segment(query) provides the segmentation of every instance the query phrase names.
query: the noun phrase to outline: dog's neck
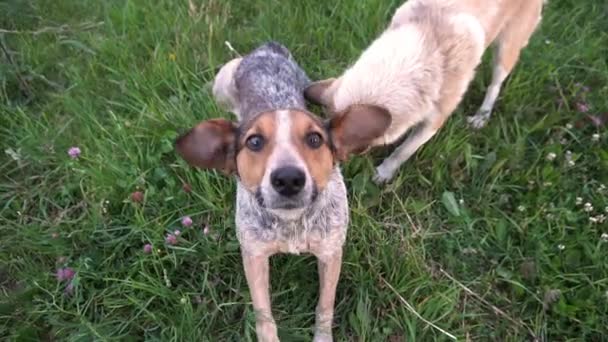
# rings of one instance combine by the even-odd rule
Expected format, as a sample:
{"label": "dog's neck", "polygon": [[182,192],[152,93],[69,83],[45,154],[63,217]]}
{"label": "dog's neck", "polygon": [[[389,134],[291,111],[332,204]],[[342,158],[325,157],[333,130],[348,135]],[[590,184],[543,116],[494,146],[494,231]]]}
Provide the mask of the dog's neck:
{"label": "dog's neck", "polygon": [[339,166],[336,165],[325,188],[319,192],[314,201],[306,207],[294,210],[271,210],[262,206],[256,198],[255,194],[245,188],[239,181],[237,184],[237,203],[236,214],[237,224],[244,224],[254,229],[265,230],[277,230],[294,228],[300,230],[307,230],[312,226],[316,226],[321,227],[325,225],[331,225],[330,220],[334,217],[347,217],[348,208],[346,190]]}

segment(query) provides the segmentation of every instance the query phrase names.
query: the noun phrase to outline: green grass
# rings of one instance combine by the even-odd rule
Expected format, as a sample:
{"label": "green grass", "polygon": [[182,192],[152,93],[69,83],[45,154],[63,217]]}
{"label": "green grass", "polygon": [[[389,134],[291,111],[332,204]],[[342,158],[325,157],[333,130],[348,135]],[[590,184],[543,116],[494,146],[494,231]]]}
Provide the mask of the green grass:
{"label": "green grass", "polygon": [[[285,43],[314,80],[336,75],[357,57],[386,24],[400,1],[378,0],[353,1],[195,0],[196,13],[188,14],[188,1],[151,1],[9,0],[0,2],[0,28],[13,32],[0,33],[6,52],[0,52],[0,139],[4,153],[0,154],[0,339],[19,341],[40,340],[90,341],[94,340],[231,341],[255,339],[254,318],[234,230],[234,181],[213,173],[196,172],[176,157],[171,145],[176,135],[204,118],[227,116],[211,100],[208,85],[220,65],[232,56],[223,41],[228,40],[243,54],[269,38]],[[576,101],[587,101],[592,115],[608,112],[608,42],[607,7],[600,1],[552,0],[546,9],[543,22],[506,85],[489,126],[477,132],[468,129],[464,118],[479,106],[492,69],[487,63],[482,66],[463,103],[439,134],[402,168],[394,183],[378,189],[369,180],[383,152],[353,159],[343,166],[349,189],[352,219],[336,304],[335,337],[340,341],[424,341],[449,339],[413,314],[399,298],[406,300],[420,316],[459,338],[482,341],[522,341],[534,336],[543,341],[602,341],[608,336],[608,243],[601,241],[608,225],[589,222],[608,207],[608,190],[601,191],[601,184],[608,184],[608,131],[593,126],[576,108]],[[316,263],[313,257],[277,256],[272,261],[273,309],[283,341],[310,341],[317,293]],[[66,265],[77,270],[74,295],[66,296],[54,276],[55,268]],[[195,222],[173,248],[164,245],[164,235],[177,227],[182,216],[191,215]],[[146,193],[144,203],[134,205],[129,196],[139,188]],[[71,145],[82,148],[82,158],[71,161],[66,152]],[[575,197],[592,204],[595,211],[586,213]],[[154,245],[154,253],[145,255],[141,247],[148,242]],[[566,152],[571,150],[575,165],[568,167]],[[191,183],[192,193],[182,191],[182,183]],[[205,223],[212,229],[208,236],[201,232]],[[550,152],[557,154],[553,162],[545,160]],[[591,88],[582,94],[578,83]]]}

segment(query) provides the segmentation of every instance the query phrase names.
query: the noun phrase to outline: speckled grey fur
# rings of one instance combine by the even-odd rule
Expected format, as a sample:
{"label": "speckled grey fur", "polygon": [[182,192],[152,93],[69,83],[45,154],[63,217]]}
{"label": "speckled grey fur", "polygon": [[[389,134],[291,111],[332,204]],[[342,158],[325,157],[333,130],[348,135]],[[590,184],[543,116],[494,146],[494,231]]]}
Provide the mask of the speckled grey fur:
{"label": "speckled grey fur", "polygon": [[288,49],[276,42],[270,42],[261,46],[243,58],[235,73],[235,83],[241,110],[241,121],[247,121],[257,114],[266,111],[281,109],[306,109],[306,104],[303,93],[304,89],[309,85],[310,81],[306,74],[297,64]]}

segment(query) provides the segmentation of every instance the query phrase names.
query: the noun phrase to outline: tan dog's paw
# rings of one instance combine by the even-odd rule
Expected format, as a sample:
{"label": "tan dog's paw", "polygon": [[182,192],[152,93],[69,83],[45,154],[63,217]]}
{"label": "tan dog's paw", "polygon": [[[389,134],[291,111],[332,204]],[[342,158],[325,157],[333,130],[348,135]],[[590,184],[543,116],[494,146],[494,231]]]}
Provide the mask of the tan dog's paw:
{"label": "tan dog's paw", "polygon": [[375,184],[380,185],[390,182],[393,178],[394,176],[395,170],[390,169],[383,164],[382,164],[376,168],[376,171],[373,177],[373,180]]}
{"label": "tan dog's paw", "polygon": [[273,322],[266,321],[264,322],[258,322],[256,325],[256,331],[257,337],[259,342],[280,342],[278,337],[276,324]]}
{"label": "tan dog's paw", "polygon": [[484,127],[487,123],[490,117],[491,112],[487,111],[480,111],[473,116],[471,116],[467,117],[467,121],[470,126],[475,129],[480,129]]}
{"label": "tan dog's paw", "polygon": [[331,334],[331,333],[316,331],[313,338],[313,342],[333,342],[333,338]]}

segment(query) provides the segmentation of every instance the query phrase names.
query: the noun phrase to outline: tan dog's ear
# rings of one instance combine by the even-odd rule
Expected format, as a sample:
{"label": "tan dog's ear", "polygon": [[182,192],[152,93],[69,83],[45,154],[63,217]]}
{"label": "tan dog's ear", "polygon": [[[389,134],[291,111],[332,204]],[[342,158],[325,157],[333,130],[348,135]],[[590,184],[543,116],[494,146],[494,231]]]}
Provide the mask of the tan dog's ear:
{"label": "tan dog's ear", "polygon": [[204,169],[216,169],[229,174],[236,171],[236,150],[237,128],[232,122],[222,119],[214,119],[202,122],[188,132],[177,139],[175,144],[178,154],[189,164]]}
{"label": "tan dog's ear", "polygon": [[344,112],[337,115],[332,118],[329,123],[329,129],[332,141],[336,154],[338,160],[343,161],[347,159],[350,154],[356,154],[361,153],[368,149],[373,141],[382,136],[391,124],[391,115],[387,110],[378,106],[368,105],[353,105]]}
{"label": "tan dog's ear", "polygon": [[220,69],[215,77],[213,84],[212,91],[213,96],[217,104],[223,109],[231,112],[237,116],[240,121],[240,113],[238,97],[238,90],[235,83],[235,74],[243,58],[235,58],[227,63]]}
{"label": "tan dog's ear", "polygon": [[304,91],[304,95],[307,100],[315,104],[331,108],[333,105],[332,97],[333,93],[330,88],[336,80],[335,78],[328,79],[311,83]]}

